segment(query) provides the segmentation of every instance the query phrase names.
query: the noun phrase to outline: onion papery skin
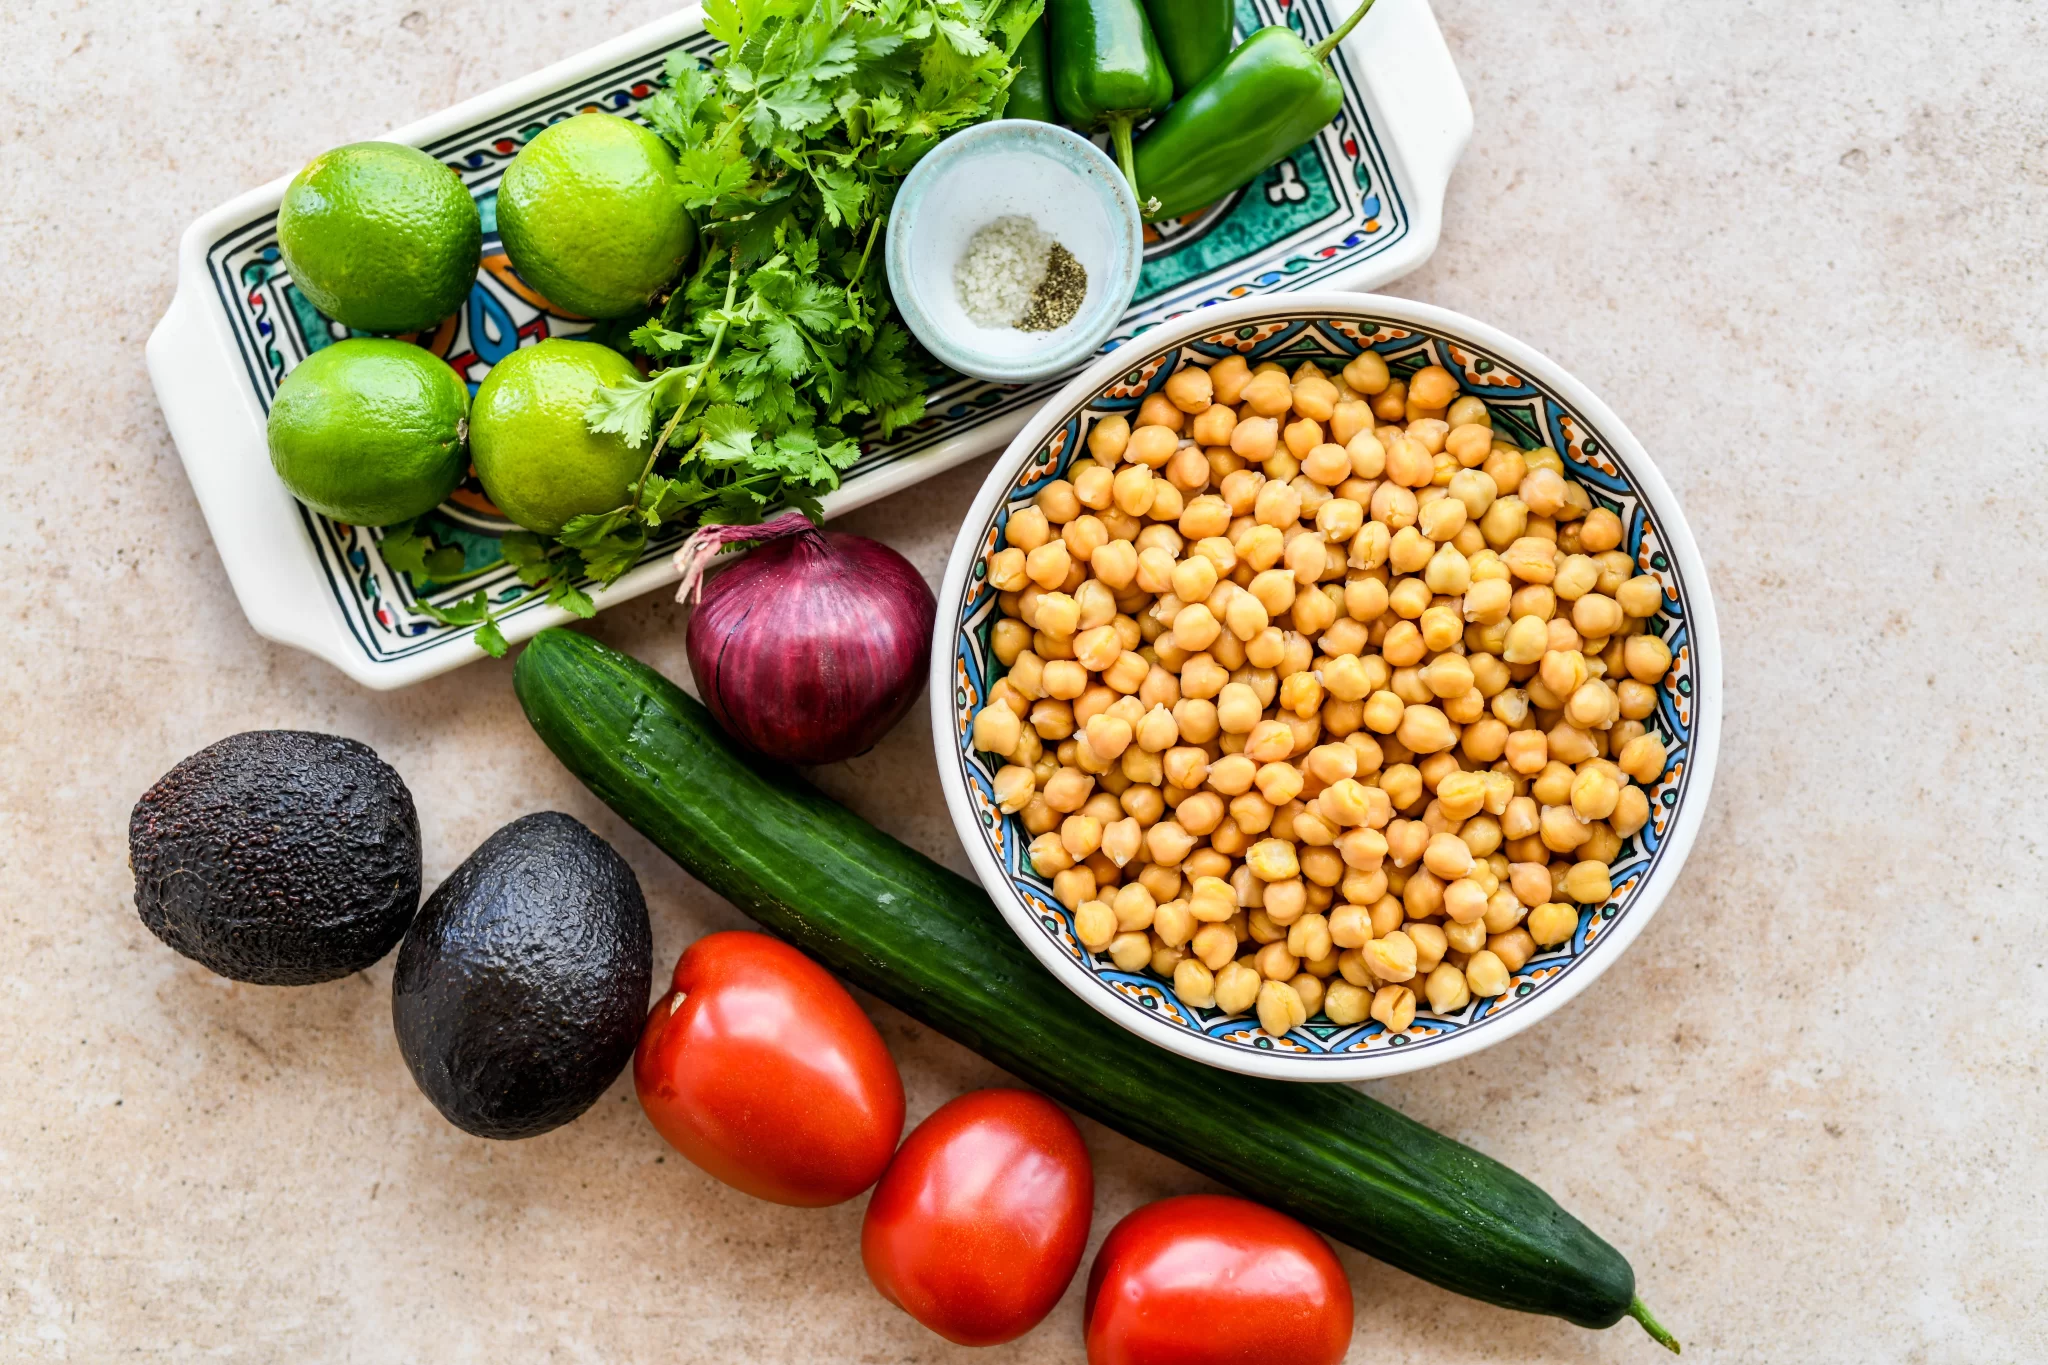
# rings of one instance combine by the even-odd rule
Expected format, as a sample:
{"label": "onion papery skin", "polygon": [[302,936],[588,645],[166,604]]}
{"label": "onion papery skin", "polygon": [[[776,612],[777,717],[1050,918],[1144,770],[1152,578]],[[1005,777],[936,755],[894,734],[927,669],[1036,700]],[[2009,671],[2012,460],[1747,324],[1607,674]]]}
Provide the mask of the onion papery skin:
{"label": "onion papery skin", "polygon": [[785,762],[815,767],[866,753],[906,714],[922,689],[930,654],[937,602],[923,578],[899,552],[862,536],[806,528],[792,536],[768,541],[706,583],[687,629],[688,658],[704,702],[727,733],[757,752]]}

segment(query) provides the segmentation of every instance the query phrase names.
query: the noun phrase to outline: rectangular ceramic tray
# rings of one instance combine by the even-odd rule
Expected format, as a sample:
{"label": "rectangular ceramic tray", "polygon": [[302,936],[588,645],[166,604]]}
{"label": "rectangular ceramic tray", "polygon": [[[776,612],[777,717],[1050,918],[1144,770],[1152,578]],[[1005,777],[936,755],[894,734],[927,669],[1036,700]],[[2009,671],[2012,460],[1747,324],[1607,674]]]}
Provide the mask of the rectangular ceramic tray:
{"label": "rectangular ceramic tray", "polygon": [[[420,598],[442,606],[482,588],[504,601],[521,590],[507,568],[452,584],[418,582],[384,564],[377,532],[313,515],[288,495],[269,467],[264,427],[272,395],[293,364],[349,332],[317,312],[293,285],[276,249],[276,216],[287,176],[205,214],[181,238],[176,298],[146,347],[151,380],[244,614],[260,635],[312,652],[373,689],[405,686],[482,656],[465,631],[437,625],[416,607]],[[1421,265],[1437,244],[1445,184],[1471,130],[1471,109],[1426,0],[1381,0],[1333,58],[1346,95],[1342,113],[1324,132],[1229,200],[1149,233],[1139,294],[1109,347],[1205,303],[1310,287],[1370,290]],[[477,283],[464,309],[421,340],[475,385],[508,350],[546,337],[575,335],[589,325],[552,314],[510,268],[495,229],[496,184],[520,146],[552,122],[590,108],[630,115],[654,92],[667,53],[679,47],[707,61],[717,50],[694,7],[387,135],[389,140],[421,147],[459,173],[479,201],[485,236]],[[825,504],[828,515],[848,511],[1008,442],[1058,383],[1005,387],[951,375],[933,391],[928,417],[886,441],[863,440],[863,457]],[[472,480],[431,517],[437,541],[461,545],[472,568],[495,562],[497,536],[509,528]],[[1347,13],[1353,0],[1238,0],[1241,28],[1288,22],[1314,42]],[[671,535],[596,599],[601,608],[673,582]],[[503,623],[513,641],[569,618],[536,601]]]}

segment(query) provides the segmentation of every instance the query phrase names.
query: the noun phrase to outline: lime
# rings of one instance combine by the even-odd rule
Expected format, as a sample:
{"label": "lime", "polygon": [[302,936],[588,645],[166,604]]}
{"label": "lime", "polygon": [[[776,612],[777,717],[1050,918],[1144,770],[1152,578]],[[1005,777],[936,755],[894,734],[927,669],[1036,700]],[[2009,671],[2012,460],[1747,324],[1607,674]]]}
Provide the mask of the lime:
{"label": "lime", "polygon": [[497,200],[497,222],[505,249],[518,273],[556,307],[595,319],[620,317],[640,309],[674,279],[693,246],[695,229],[681,204],[676,158],[661,138],[640,125],[608,113],[585,112],[548,127],[520,150],[503,176]]}
{"label": "lime", "polygon": [[322,313],[357,330],[390,333],[424,330],[454,312],[468,296],[477,272],[481,239],[480,211],[459,177],[415,147],[369,141],[340,147],[313,159],[294,177],[285,193],[278,220],[279,247],[296,285]]}
{"label": "lime", "polygon": [[464,448],[469,395],[465,383],[447,363],[416,345],[389,339],[353,338],[322,348],[293,369],[280,386],[267,420],[271,462],[290,493],[318,513],[353,525],[380,526],[408,520],[433,509],[455,489],[467,467]]}
{"label": "lime", "polygon": [[618,352],[597,343],[551,339],[514,351],[495,364],[476,394],[472,428],[474,465],[487,494],[506,516],[526,529],[545,535],[557,535],[568,521],[579,514],[605,512],[624,504],[646,458],[620,435],[590,432],[583,415],[596,389],[638,377],[633,365]]}

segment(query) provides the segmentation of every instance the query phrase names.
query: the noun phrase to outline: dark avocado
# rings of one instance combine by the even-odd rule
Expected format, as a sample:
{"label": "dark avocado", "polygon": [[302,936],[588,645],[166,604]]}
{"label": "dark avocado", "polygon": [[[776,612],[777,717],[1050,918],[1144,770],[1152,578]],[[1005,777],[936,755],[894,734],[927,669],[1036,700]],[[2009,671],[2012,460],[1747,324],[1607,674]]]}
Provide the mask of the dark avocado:
{"label": "dark avocado", "polygon": [[632,868],[605,842],[568,815],[545,811],[514,821],[490,836],[428,899],[401,945],[393,985],[393,1017],[400,1048],[420,1088],[451,1123],[480,1137],[510,1139],[538,1135],[575,1119],[600,1097],[632,1056],[647,1012],[652,973],[651,936],[644,900]]}
{"label": "dark avocado", "polygon": [[421,886],[421,844],[415,806],[400,776],[368,747],[348,738],[301,731],[252,731],[224,738],[179,763],[142,796],[131,815],[129,838],[138,912],[147,927],[173,949],[228,978],[262,985],[302,985],[332,980],[369,967],[399,942],[418,905]]}

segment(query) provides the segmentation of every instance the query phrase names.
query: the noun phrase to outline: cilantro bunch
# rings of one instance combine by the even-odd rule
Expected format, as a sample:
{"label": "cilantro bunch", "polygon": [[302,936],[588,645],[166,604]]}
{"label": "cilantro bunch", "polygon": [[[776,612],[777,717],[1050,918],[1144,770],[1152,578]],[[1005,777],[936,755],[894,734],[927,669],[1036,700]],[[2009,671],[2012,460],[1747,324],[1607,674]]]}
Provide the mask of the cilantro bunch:
{"label": "cilantro bunch", "polygon": [[[622,507],[573,519],[553,542],[509,536],[505,551],[530,591],[495,609],[483,593],[431,615],[450,624],[477,625],[479,645],[496,655],[506,647],[493,618],[539,595],[587,617],[594,608],[575,581],[612,582],[638,561],[654,531],[670,524],[751,523],[784,506],[821,516],[820,500],[860,456],[852,428],[870,423],[885,437],[923,415],[928,381],[913,363],[909,336],[893,315],[880,246],[901,177],[947,133],[998,114],[1007,96],[1013,50],[1042,10],[1042,0],[708,0],[705,29],[728,46],[707,71],[685,52],[671,55],[664,88],[642,107],[649,124],[677,153],[684,205],[699,222],[699,258],[669,296],[640,325],[594,336],[651,361],[648,376],[597,392],[585,417],[593,431],[617,433],[649,452],[642,474]],[[432,553],[401,537],[405,559],[432,563]]]}

